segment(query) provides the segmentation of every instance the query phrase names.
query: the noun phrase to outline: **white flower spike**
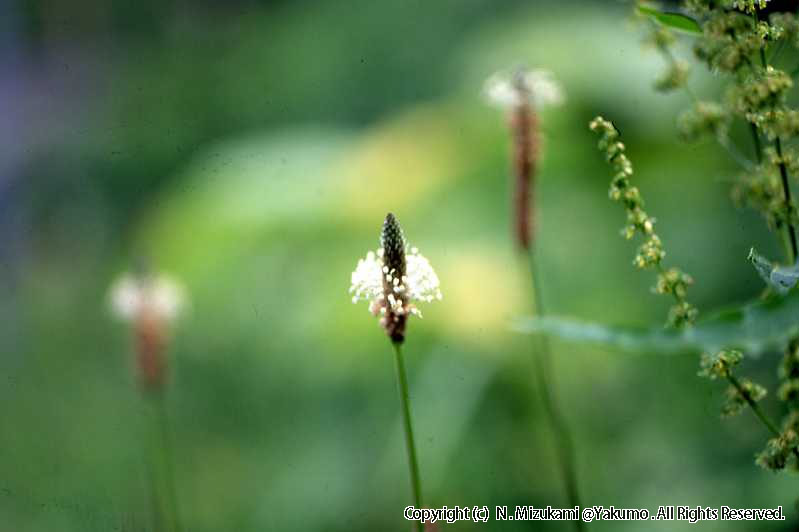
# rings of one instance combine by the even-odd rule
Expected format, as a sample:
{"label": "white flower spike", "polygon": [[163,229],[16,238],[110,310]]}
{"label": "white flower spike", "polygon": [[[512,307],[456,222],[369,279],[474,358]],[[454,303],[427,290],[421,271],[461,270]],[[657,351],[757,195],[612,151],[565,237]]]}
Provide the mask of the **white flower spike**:
{"label": "white flower spike", "polygon": [[151,276],[141,273],[137,275],[125,274],[114,282],[110,290],[110,301],[113,313],[130,324],[133,336],[136,365],[142,387],[147,391],[162,391],[167,380],[169,333],[169,325],[178,315],[184,304],[183,292],[177,283],[164,276]]}
{"label": "white flower spike", "polygon": [[529,70],[519,69],[513,73],[501,72],[495,73],[484,84],[484,95],[489,102],[495,105],[506,108],[515,108],[521,105],[528,104],[538,108],[549,105],[557,106],[563,103],[565,98],[561,86],[554,78],[551,72],[546,70]]}
{"label": "white flower spike", "polygon": [[414,302],[429,302],[442,299],[438,277],[427,259],[419,253],[418,248],[406,246],[402,231],[395,217],[390,212],[384,221],[381,239],[381,246],[376,252],[370,251],[364,259],[360,259],[351,277],[351,289],[353,304],[363,300],[370,301],[369,309],[371,313],[381,318],[381,325],[395,344],[403,342],[407,318],[410,314],[421,317],[421,313]]}
{"label": "white flower spike", "polygon": [[176,282],[165,276],[150,277],[124,274],[113,284],[110,291],[111,307],[115,314],[123,320],[135,320],[145,313],[151,313],[161,320],[170,321],[177,317],[184,304],[183,291]]}

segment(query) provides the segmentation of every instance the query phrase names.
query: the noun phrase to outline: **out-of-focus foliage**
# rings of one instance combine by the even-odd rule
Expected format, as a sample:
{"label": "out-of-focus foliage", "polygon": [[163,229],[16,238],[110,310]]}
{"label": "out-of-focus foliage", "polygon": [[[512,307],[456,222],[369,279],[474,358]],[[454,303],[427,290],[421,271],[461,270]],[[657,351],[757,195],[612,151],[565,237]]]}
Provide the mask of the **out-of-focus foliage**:
{"label": "out-of-focus foliage", "polygon": [[693,34],[701,34],[701,29],[698,23],[692,18],[682,13],[663,11],[657,8],[648,5],[644,3],[640,3],[636,6],[640,13],[649,17],[658,23],[669,28]]}
{"label": "out-of-focus foliage", "polygon": [[[661,96],[650,89],[660,58],[643,49],[624,3],[471,2],[307,2],[11,4],[7,51],[16,75],[0,76],[6,125],[0,200],[0,376],[0,524],[14,531],[147,530],[149,507],[141,446],[141,408],[131,373],[129,337],[106,310],[107,286],[140,255],[183,282],[190,297],[190,312],[174,327],[169,411],[177,452],[175,468],[186,530],[399,530],[409,495],[390,347],[364,306],[351,305],[346,287],[358,257],[376,245],[385,212],[397,212],[410,242],[422,248],[440,276],[444,298],[409,323],[406,352],[424,488],[428,505],[565,505],[549,436],[532,385],[529,341],[507,329],[512,317],[527,312],[527,279],[509,240],[507,124],[479,98],[483,81],[491,72],[521,63],[552,70],[566,88],[568,105],[539,116],[544,134],[538,196],[544,298],[553,313],[644,326],[660,322],[668,304],[646,293],[652,279],[630,271],[626,244],[616,237],[617,211],[606,200],[607,177],[585,123],[599,112],[615,117],[670,252],[697,280],[693,300],[702,308],[751,299],[763,286],[745,258],[753,241],[769,257],[777,254],[759,217],[732,207],[726,190],[735,170],[714,144],[686,145],[676,142],[674,116],[687,103],[681,95]],[[661,504],[755,507],[792,506],[793,479],[769,475],[751,466],[751,450],[765,437],[743,417],[721,425],[715,405],[724,399],[696,378],[696,356],[631,358],[556,342],[554,370],[575,435],[583,497],[587,503],[656,509]],[[767,382],[774,366],[747,359],[747,368]],[[594,530],[638,530],[636,523],[595,523]],[[713,93],[712,80],[704,79],[696,89]],[[707,523],[706,529],[727,530],[736,525]],[[452,529],[477,530],[471,522]]]}
{"label": "out-of-focus foliage", "polygon": [[518,319],[514,327],[524,333],[549,333],[571,341],[597,343],[639,353],[652,354],[668,354],[713,352],[727,348],[739,348],[752,355],[760,355],[770,350],[781,351],[799,331],[796,317],[799,310],[799,295],[794,293],[784,298],[775,297],[724,310],[698,322],[695,326],[685,329],[665,329],[661,327],[652,327],[647,329],[609,326],[596,323],[583,323],[567,318],[550,317]]}

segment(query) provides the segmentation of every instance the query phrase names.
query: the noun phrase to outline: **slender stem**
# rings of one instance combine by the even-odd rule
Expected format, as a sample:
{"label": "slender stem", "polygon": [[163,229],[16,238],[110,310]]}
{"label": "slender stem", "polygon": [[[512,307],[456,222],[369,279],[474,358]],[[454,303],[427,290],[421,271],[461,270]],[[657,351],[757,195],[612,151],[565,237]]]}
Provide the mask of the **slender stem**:
{"label": "slender stem", "polygon": [[[733,160],[746,170],[750,170],[753,166],[751,162],[737,149],[728,136],[723,136],[717,135],[716,140],[721,147],[729,153]],[[659,45],[658,49],[666,61],[673,67],[677,67],[677,60],[667,45]],[[691,101],[695,105],[700,102],[698,98],[687,82],[683,84],[683,88]],[[759,147],[757,151],[758,157],[759,164],[760,152]],[[756,141],[759,143],[759,139]]]}
{"label": "slender stem", "polygon": [[152,496],[158,504],[157,514],[159,522],[159,529],[165,532],[181,532],[182,528],[179,513],[175,483],[171,441],[169,433],[169,425],[163,390],[154,390],[146,398],[150,406],[151,446],[151,474],[153,478],[153,488],[156,493]]}
{"label": "slender stem", "polygon": [[[780,136],[777,136],[774,141],[775,147],[779,161],[779,167],[783,189],[785,206],[789,216],[786,222],[791,248],[791,254],[790,260],[793,264],[799,257],[797,245],[797,240],[795,227],[790,219],[791,211],[791,193],[788,179],[787,168],[782,157],[782,145]],[[763,46],[759,47],[761,65],[764,69],[768,68],[768,64]],[[754,8],[753,15],[753,19],[755,28],[760,20],[758,10]],[[756,142],[756,147],[760,152],[759,145],[759,140],[755,125],[751,124]],[[759,161],[762,156],[758,155]]]}
{"label": "slender stem", "polygon": [[[678,66],[678,62],[668,45],[664,44],[659,44],[658,49],[662,55],[673,69]],[[698,98],[688,84],[684,82],[683,87],[684,89],[694,104],[698,102]]]}
{"label": "slender stem", "polygon": [[[749,122],[749,128],[753,142],[756,159],[758,165],[762,164],[763,158],[761,138],[755,123]],[[780,236],[781,246],[786,253],[786,254],[790,254],[785,241],[782,221],[778,219],[776,222],[776,229]],[[780,146],[780,152],[781,150],[781,144]],[[792,231],[792,227],[789,231]]]}
{"label": "slender stem", "polygon": [[[727,379],[749,406],[756,416],[774,437],[779,437],[781,434],[777,426],[763,411],[741,384],[735,376],[729,373]],[[791,196],[786,167],[782,159],[782,153],[781,140],[779,136],[775,140],[775,148],[780,161],[779,166],[782,182],[786,207],[790,208],[791,202]],[[763,160],[762,145],[756,124],[750,123],[750,130],[753,141],[757,163],[761,164]],[[797,261],[797,244],[795,230],[789,219],[787,225],[791,243],[791,262]],[[765,69],[768,65],[764,48],[760,46],[759,53],[761,65]],[[755,28],[759,22],[759,16],[756,9],[753,13],[753,19]],[[754,66],[748,58],[744,57],[750,69],[754,70]],[[799,461],[799,450],[795,446],[793,452]],[[658,264],[658,269],[662,272],[662,267]],[[778,54],[774,52],[772,59]],[[778,229],[781,222],[778,221]],[[799,72],[799,68],[794,73]]]}
{"label": "slender stem", "polygon": [[151,442],[149,450],[149,459],[147,464],[149,485],[150,490],[149,494],[149,498],[152,514],[152,524],[154,532],[165,532],[166,529],[164,512],[162,506],[160,493],[162,492],[159,481],[159,474],[157,464],[157,460],[155,457],[155,448]]}
{"label": "slender stem", "polygon": [[[750,395],[742,386],[736,377],[728,372],[727,377],[728,381],[733,385],[738,392],[744,399],[758,418],[774,436],[779,436],[780,433],[775,424],[769,419],[756,402],[752,399]],[[663,267],[658,263],[657,268],[662,274],[664,271]],[[798,459],[799,457],[799,450],[793,449]],[[680,303],[680,298],[674,293],[674,298]]]}
{"label": "slender stem", "polygon": [[753,123],[749,122],[750,127],[750,131],[752,136],[757,163],[760,164],[762,163],[762,148],[759,134],[757,130],[757,126]]}
{"label": "slender stem", "polygon": [[726,378],[744,399],[755,414],[769,431],[775,436],[779,436],[780,433],[775,424],[767,416],[756,402],[752,399],[750,395],[742,386],[736,377],[729,373]]}
{"label": "slender stem", "polygon": [[[538,353],[533,354],[536,367],[536,379],[542,398],[543,406],[552,428],[559,459],[560,467],[570,506],[582,507],[578,487],[574,464],[574,452],[573,441],[567,424],[559,408],[553,389],[554,380],[551,368],[551,352],[548,337],[544,335],[537,336],[538,343]],[[532,288],[535,312],[540,317],[545,314],[539,282],[540,277],[534,250],[530,250],[528,255],[532,281]],[[581,531],[586,529],[581,519],[574,521],[576,529]]]}
{"label": "slender stem", "polygon": [[[731,384],[744,399],[758,418],[774,437],[779,437],[781,434],[777,426],[763,411],[742,386],[736,377],[730,373],[726,377]],[[790,217],[791,195],[786,166],[782,158],[782,149],[781,138],[777,136],[774,142],[779,162],[779,166],[786,208]],[[790,258],[791,264],[797,260],[797,240],[794,226],[789,217],[786,222],[790,243]],[[762,163],[762,148],[756,124],[750,123],[750,128],[756,151],[758,163]],[[763,46],[760,46],[759,53],[761,64],[764,69],[768,68],[768,63]],[[756,8],[753,13],[755,25],[759,24],[759,15]],[[794,446],[793,453],[799,460],[799,450]]]}
{"label": "slender stem", "polygon": [[[765,69],[768,63],[766,58],[765,51],[763,46],[759,46],[759,55],[761,64]],[[752,13],[754,22],[754,28],[756,31],[758,25],[760,21],[758,10],[759,9],[755,8]]]}
{"label": "slender stem", "polygon": [[786,220],[786,224],[789,233],[791,248],[791,263],[795,262],[798,256],[796,231],[794,226],[790,219],[791,213],[791,205],[792,201],[786,165],[782,157],[782,147],[779,135],[775,140],[775,147],[779,161],[779,167],[782,183],[785,204],[788,215],[788,220]]}
{"label": "slender stem", "polygon": [[[408,387],[404,361],[401,349],[401,343],[397,342],[393,342],[395,357],[398,388],[399,392],[402,412],[411,485],[415,506],[417,508],[422,508],[422,498],[420,477],[412,424]],[[416,527],[419,532],[423,532],[423,524],[417,520]]]}
{"label": "slender stem", "polygon": [[[729,373],[727,379],[736,390],[744,399],[758,418],[774,437],[780,437],[781,434],[777,426],[763,411],[758,404],[754,401],[735,376]],[[794,446],[793,451],[794,455],[799,459],[799,450]]]}

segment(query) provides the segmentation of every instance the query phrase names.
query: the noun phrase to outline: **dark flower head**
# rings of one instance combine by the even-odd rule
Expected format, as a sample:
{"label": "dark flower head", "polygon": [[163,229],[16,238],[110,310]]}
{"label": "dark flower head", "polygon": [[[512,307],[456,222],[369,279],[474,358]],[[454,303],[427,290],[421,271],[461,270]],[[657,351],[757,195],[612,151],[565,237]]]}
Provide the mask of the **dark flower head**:
{"label": "dark flower head", "polygon": [[383,223],[380,242],[383,252],[383,259],[384,265],[395,278],[402,278],[405,274],[406,270],[405,247],[405,241],[403,232],[396,218],[392,213],[388,213]]}

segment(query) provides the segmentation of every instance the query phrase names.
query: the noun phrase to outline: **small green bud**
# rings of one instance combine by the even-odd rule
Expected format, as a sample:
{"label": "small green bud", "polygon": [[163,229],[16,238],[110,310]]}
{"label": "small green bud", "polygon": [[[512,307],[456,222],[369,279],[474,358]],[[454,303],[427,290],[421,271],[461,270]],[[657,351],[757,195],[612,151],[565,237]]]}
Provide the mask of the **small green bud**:
{"label": "small green bud", "polygon": [[670,64],[665,72],[655,81],[654,86],[655,89],[662,92],[668,92],[685,86],[690,72],[690,65],[683,61],[675,61]]}
{"label": "small green bud", "polygon": [[698,102],[690,109],[682,113],[679,118],[677,126],[680,136],[687,141],[695,141],[705,136],[714,136],[718,138],[724,138],[727,134],[729,127],[730,117],[726,110],[720,104],[713,102]]}
{"label": "small green bud", "polygon": [[698,375],[713,380],[717,378],[726,378],[732,374],[732,369],[742,361],[743,355],[739,350],[722,350],[715,354],[703,353],[700,360],[700,370]]}
{"label": "small green bud", "polygon": [[[621,230],[621,235],[627,239],[631,239],[639,232],[644,238],[644,242],[640,245],[632,262],[635,267],[643,269],[655,267],[659,267],[666,254],[660,239],[654,230],[655,220],[643,209],[644,201],[638,187],[630,184],[630,177],[633,173],[633,167],[625,153],[625,144],[619,140],[619,132],[611,122],[598,115],[589,125],[590,129],[599,134],[598,148],[605,153],[606,158],[613,168],[614,174],[610,184],[608,195],[611,200],[620,202],[624,205],[627,217],[627,223]],[[667,323],[671,326],[681,327],[693,323],[698,313],[696,308],[685,300],[686,288],[692,281],[691,277],[675,269],[659,278],[656,292],[673,294],[677,301],[670,311]]]}
{"label": "small green bud", "polygon": [[773,471],[778,471],[785,468],[793,452],[796,450],[799,443],[799,437],[795,431],[788,429],[778,436],[769,440],[764,450],[756,456],[756,463],[765,469]]}
{"label": "small green bud", "polygon": [[736,415],[742,411],[749,401],[757,402],[763,399],[767,393],[766,389],[748,379],[743,379],[739,381],[740,386],[740,390],[735,385],[730,385],[727,389],[726,394],[726,398],[721,411],[722,417],[728,417]]}
{"label": "small green bud", "polygon": [[732,6],[734,9],[738,9],[750,14],[754,14],[760,9],[765,9],[767,6],[768,0],[732,0]]}
{"label": "small green bud", "polygon": [[698,309],[684,300],[677,303],[670,308],[668,319],[668,324],[673,327],[679,328],[694,323],[698,315]]}

